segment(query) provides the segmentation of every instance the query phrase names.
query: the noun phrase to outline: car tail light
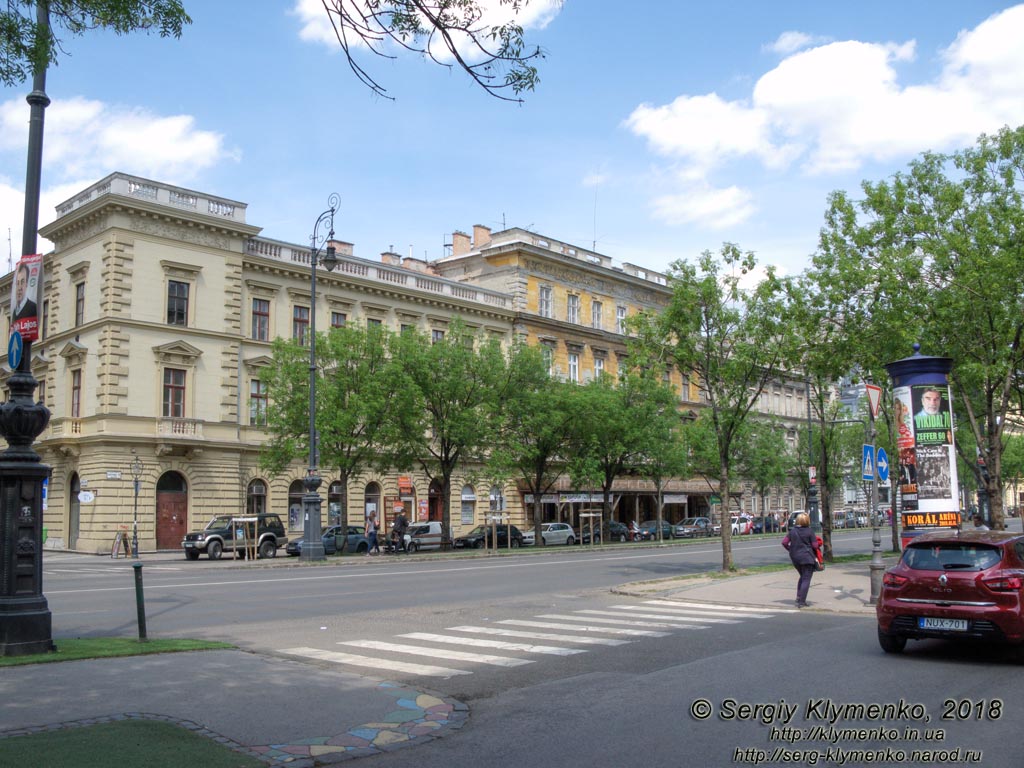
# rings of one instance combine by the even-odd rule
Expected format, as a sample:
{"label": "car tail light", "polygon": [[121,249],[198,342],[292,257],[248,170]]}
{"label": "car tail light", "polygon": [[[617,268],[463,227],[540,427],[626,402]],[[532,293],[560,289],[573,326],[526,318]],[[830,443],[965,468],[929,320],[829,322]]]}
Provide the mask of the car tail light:
{"label": "car tail light", "polygon": [[907,583],[908,579],[907,578],[894,573],[885,573],[883,579],[883,585],[891,587],[900,587]]}
{"label": "car tail light", "polygon": [[1024,586],[1024,577],[1018,574],[999,574],[982,579],[988,588],[994,591],[1020,591]]}

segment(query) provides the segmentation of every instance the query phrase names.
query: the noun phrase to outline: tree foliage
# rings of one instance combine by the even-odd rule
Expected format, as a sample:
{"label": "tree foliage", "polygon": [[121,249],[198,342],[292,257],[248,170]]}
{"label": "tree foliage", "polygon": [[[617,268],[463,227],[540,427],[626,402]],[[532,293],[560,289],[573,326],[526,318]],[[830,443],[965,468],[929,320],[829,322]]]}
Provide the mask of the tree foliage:
{"label": "tree foliage", "polygon": [[1024,214],[1020,186],[1024,178],[1024,128],[1004,129],[994,136],[981,136],[975,146],[952,154],[925,153],[908,170],[880,183],[863,182],[863,198],[854,202],[842,194],[833,195],[823,231],[820,268],[829,260],[832,264],[825,276],[835,294],[855,297],[843,317],[878,345],[873,351],[862,345],[854,358],[868,370],[878,371],[880,353],[893,360],[909,355],[909,341],[920,341],[923,353],[951,357],[956,422],[967,426],[979,450],[978,456],[967,455],[958,440],[957,452],[981,484],[987,484],[995,525],[1002,525],[1002,447],[1009,418],[1020,411],[1024,347]]}
{"label": "tree foliage", "polygon": [[[400,386],[401,373],[391,356],[393,338],[380,327],[345,326],[317,336],[316,389],[316,427],[318,442],[319,465],[337,470],[341,481],[341,524],[347,524],[349,480],[372,468],[387,469],[390,462],[389,449],[394,442],[394,413],[408,407],[409,391]],[[268,387],[267,427],[269,435],[261,454],[261,466],[273,474],[283,472],[292,462],[309,456],[309,349],[291,340],[276,339],[273,346],[274,365],[263,370],[259,377]]]}
{"label": "tree foliage", "polygon": [[499,8],[511,11],[511,21],[489,21],[486,3],[481,0],[322,0],[338,41],[353,72],[360,81],[378,95],[387,96],[387,90],[356,61],[355,51],[364,46],[378,56],[392,58],[387,43],[393,43],[448,68],[456,66],[466,72],[475,83],[492,95],[505,100],[522,101],[518,94],[533,90],[539,80],[534,62],[545,56],[540,48],[525,45],[523,27],[516,20],[516,16],[531,0],[499,0]]}
{"label": "tree foliage", "polygon": [[[660,358],[675,366],[684,377],[696,376],[702,393],[717,449],[719,493],[725,519],[729,505],[734,448],[741,430],[768,382],[778,376],[784,353],[782,326],[784,311],[780,283],[770,267],[755,288],[743,289],[740,281],[757,267],[754,255],[726,242],[717,256],[705,251],[695,266],[682,260],[673,264],[669,277],[673,295],[664,311],[656,315],[641,315],[636,324],[640,343],[652,358]],[[729,519],[722,520],[723,571],[733,569]]]}
{"label": "tree foliage", "polygon": [[180,0],[48,0],[49,24],[40,25],[37,14],[37,0],[8,0],[5,10],[0,10],[0,82],[7,86],[19,84],[36,73],[58,63],[66,35],[76,37],[94,29],[106,29],[122,35],[137,31],[156,32],[163,37],[180,37],[183,26],[192,23]]}

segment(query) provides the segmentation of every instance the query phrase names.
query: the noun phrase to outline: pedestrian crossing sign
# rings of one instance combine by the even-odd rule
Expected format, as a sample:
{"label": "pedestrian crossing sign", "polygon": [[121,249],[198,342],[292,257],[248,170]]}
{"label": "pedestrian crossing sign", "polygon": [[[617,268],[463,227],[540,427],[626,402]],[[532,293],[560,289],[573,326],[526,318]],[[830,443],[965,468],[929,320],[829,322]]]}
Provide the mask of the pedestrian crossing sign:
{"label": "pedestrian crossing sign", "polygon": [[864,444],[863,447],[862,470],[862,480],[873,480],[875,476],[874,445]]}

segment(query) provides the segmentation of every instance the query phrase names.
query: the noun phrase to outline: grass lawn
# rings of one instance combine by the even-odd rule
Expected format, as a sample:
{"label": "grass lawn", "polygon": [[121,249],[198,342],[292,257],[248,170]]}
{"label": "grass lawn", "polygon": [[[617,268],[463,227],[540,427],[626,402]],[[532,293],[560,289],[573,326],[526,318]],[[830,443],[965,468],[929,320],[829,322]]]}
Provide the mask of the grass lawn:
{"label": "grass lawn", "polygon": [[135,638],[120,638],[102,637],[94,638],[59,639],[54,642],[58,650],[51,653],[16,656],[0,657],[0,667],[65,661],[199,650],[217,650],[234,648],[231,644],[222,642],[188,639],[152,639],[141,641]]}
{"label": "grass lawn", "polygon": [[144,720],[124,720],[0,739],[0,765],[22,768],[55,768],[59,766],[73,766],[77,768],[108,768],[113,765],[153,768],[180,768],[184,766],[200,766],[204,768],[265,768],[265,763],[253,757],[236,752],[206,737],[195,734],[181,726],[165,722]]}

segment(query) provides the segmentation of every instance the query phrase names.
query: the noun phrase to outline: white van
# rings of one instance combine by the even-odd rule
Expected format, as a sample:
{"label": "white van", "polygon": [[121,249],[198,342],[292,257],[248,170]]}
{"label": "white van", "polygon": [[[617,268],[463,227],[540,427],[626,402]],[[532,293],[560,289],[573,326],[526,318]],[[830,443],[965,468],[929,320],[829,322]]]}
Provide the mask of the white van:
{"label": "white van", "polygon": [[414,523],[410,525],[404,537],[407,550],[412,553],[421,550],[440,549],[442,540],[442,525],[440,521]]}

